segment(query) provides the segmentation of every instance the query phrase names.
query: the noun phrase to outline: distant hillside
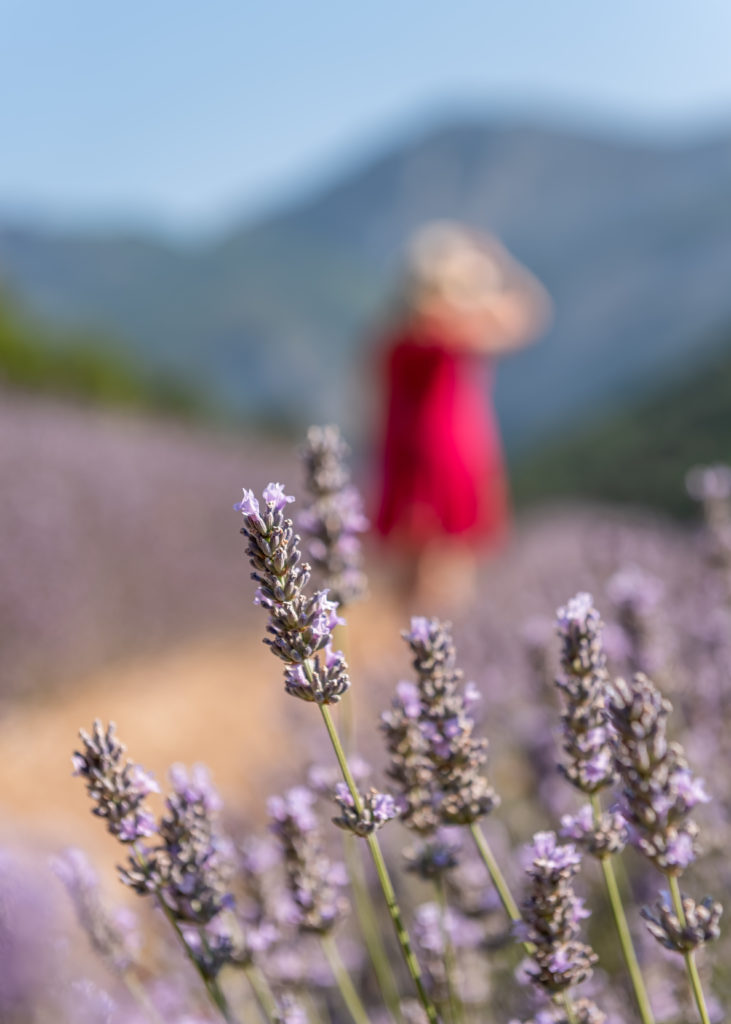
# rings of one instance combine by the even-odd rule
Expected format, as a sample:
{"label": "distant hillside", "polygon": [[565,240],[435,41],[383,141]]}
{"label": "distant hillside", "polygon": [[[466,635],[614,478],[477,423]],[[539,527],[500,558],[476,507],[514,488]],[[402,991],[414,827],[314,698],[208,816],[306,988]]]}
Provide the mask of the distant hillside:
{"label": "distant hillside", "polygon": [[514,475],[514,495],[519,505],[559,497],[563,499],[576,497],[652,506],[679,516],[691,514],[697,507],[685,493],[684,476],[692,464],[731,463],[731,330],[729,326],[724,344],[720,345],[707,366],[681,383],[676,384],[589,428],[543,449],[518,463]]}
{"label": "distant hillside", "polygon": [[61,332],[22,312],[6,297],[0,296],[0,387],[33,393],[37,392],[69,398],[85,404],[119,407],[140,411],[157,411],[181,416],[204,415],[204,399],[192,387],[137,363],[131,356],[97,333],[69,328]]}
{"label": "distant hillside", "polygon": [[98,325],[125,339],[130,353],[150,366],[189,375],[233,409],[297,420],[337,418],[353,433],[365,358],[361,346],[382,322],[404,238],[423,220],[447,216],[494,228],[547,285],[556,302],[556,319],[549,339],[506,361],[499,371],[498,408],[509,447],[516,452],[611,408],[618,396],[639,395],[697,364],[715,327],[731,319],[731,133],[703,143],[672,148],[609,142],[542,128],[471,122],[452,124],[391,149],[323,190],[256,224],[242,226],[211,244],[185,248],[157,238],[58,233],[14,225],[0,228],[0,276],[38,311],[67,323]]}

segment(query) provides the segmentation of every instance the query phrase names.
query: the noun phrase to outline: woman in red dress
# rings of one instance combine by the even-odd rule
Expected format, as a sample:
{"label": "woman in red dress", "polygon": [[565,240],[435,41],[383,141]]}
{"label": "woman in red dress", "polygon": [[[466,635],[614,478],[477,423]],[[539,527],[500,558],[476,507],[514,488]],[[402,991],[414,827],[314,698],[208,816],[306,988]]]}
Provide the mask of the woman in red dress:
{"label": "woman in red dress", "polygon": [[[382,486],[376,525],[380,534],[397,544],[407,557],[407,588],[411,595],[444,597],[448,564],[472,568],[476,550],[496,547],[506,532],[509,517],[507,491],[498,429],[489,398],[491,366],[489,358],[533,341],[547,321],[549,302],[543,288],[496,241],[445,221],[423,228],[412,244],[407,267],[404,310],[399,323],[387,342],[384,364],[387,399],[386,424],[382,460]],[[462,597],[469,588],[463,570],[459,574]]]}

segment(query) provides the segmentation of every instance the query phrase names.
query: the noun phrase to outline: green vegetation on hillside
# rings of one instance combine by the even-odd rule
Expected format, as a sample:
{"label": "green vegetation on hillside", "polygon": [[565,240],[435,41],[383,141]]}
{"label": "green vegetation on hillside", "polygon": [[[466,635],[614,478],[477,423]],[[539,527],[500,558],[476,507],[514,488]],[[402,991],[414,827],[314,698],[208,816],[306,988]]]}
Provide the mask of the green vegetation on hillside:
{"label": "green vegetation on hillside", "polygon": [[23,314],[4,296],[0,295],[0,383],[10,388],[57,395],[92,404],[122,407],[138,410],[156,410],[183,416],[191,416],[204,410],[202,400],[192,389],[167,375],[155,375],[137,368],[133,361],[89,332],[75,331],[57,331]]}
{"label": "green vegetation on hillside", "polygon": [[589,424],[584,432],[579,425],[573,428],[572,436],[529,456],[517,465],[514,472],[514,490],[516,502],[523,505],[550,498],[576,497],[652,506],[674,515],[686,516],[694,506],[684,491],[684,477],[690,465],[731,461],[731,328],[726,343],[716,350],[715,357],[696,374],[677,383],[660,393],[598,424]]}

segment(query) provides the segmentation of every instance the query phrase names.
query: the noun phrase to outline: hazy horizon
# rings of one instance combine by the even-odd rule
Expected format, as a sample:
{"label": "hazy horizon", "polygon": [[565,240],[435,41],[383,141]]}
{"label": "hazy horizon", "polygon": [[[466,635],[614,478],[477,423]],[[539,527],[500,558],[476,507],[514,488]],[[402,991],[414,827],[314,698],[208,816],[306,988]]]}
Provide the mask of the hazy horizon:
{"label": "hazy horizon", "polygon": [[430,106],[382,126],[373,134],[314,157],[310,166],[259,195],[222,200],[219,208],[191,218],[167,213],[159,206],[109,204],[93,209],[61,209],[58,205],[36,202],[17,203],[0,198],[0,215],[6,227],[82,232],[90,235],[118,234],[147,234],[178,243],[188,239],[193,243],[213,238],[230,230],[247,227],[309,199],[397,148],[453,125],[470,124],[502,128],[520,127],[562,133],[619,146],[665,149],[692,147],[731,135],[731,116],[713,115],[703,122],[693,119],[670,125],[661,119],[632,122],[606,113],[602,114],[580,106],[551,108],[505,103],[501,107],[473,102],[456,102]]}

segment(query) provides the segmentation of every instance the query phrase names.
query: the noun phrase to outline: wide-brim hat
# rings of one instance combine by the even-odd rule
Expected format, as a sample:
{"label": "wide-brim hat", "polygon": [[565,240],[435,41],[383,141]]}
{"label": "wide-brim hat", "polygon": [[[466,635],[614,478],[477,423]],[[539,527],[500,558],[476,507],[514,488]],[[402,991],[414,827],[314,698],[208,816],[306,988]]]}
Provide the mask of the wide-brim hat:
{"label": "wide-brim hat", "polygon": [[445,306],[457,312],[473,312],[487,305],[505,286],[505,270],[501,246],[487,234],[481,234],[458,223],[444,220],[430,223],[418,230],[408,246],[404,284],[404,298],[407,306],[416,312],[437,306]]}

